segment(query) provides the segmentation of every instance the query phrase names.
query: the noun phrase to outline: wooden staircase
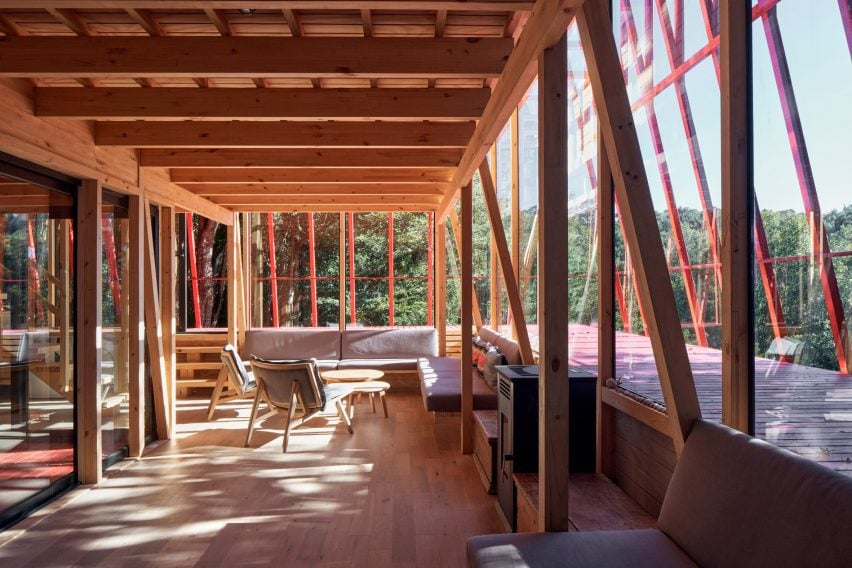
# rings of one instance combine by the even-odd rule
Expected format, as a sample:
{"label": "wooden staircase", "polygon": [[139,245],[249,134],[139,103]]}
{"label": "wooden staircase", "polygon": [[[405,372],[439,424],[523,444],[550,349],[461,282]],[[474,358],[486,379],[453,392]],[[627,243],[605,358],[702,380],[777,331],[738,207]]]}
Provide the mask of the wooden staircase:
{"label": "wooden staircase", "polygon": [[213,388],[220,372],[223,368],[220,357],[220,353],[227,340],[226,333],[205,332],[207,333],[177,333],[176,338],[176,377],[177,397],[188,396],[190,389],[207,388]]}

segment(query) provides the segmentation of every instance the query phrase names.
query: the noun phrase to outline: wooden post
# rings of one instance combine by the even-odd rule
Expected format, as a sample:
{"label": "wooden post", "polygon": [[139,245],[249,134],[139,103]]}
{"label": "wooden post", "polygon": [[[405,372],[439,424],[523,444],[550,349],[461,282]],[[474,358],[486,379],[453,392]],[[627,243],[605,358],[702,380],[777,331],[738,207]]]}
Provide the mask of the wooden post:
{"label": "wooden post", "polygon": [[71,272],[70,263],[72,258],[71,251],[71,234],[72,224],[71,220],[60,220],[59,251],[59,258],[60,266],[58,267],[60,284],[59,289],[58,309],[59,345],[60,380],[64,395],[68,397],[73,387],[73,374],[72,353],[73,339],[71,329],[71,308],[70,304],[71,292]]}
{"label": "wooden post", "polygon": [[446,292],[447,288],[446,267],[446,220],[442,218],[435,225],[436,237],[434,242],[436,243],[435,264],[435,323],[437,331],[439,346],[439,356],[446,356],[446,334],[447,330],[446,311]]}
{"label": "wooden post", "polygon": [[608,475],[613,475],[612,457],[613,445],[613,414],[610,406],[603,403],[602,399],[606,381],[610,378],[614,378],[616,373],[615,358],[615,306],[614,205],[612,177],[602,137],[598,126],[598,181],[597,194],[598,264],[598,375],[596,398],[597,409],[596,452],[597,459],[596,472]]}
{"label": "wooden post", "polygon": [[606,0],[587,0],[578,12],[576,18],[598,113],[607,154],[614,180],[626,242],[631,252],[640,302],[647,324],[671,426],[671,433],[676,450],[679,454],[695,418],[700,417],[700,410],[684,339],[644,165],[621,67],[613,38]]}
{"label": "wooden post", "polygon": [[236,273],[235,271],[236,285],[235,293],[236,295],[236,308],[237,334],[238,343],[241,347],[245,342],[245,335],[247,327],[247,318],[246,289],[244,276],[242,236],[242,231],[239,225],[240,214],[234,214],[235,259]]}
{"label": "wooden post", "polygon": [[568,485],[569,463],[568,412],[569,408],[567,298],[565,288],[568,278],[567,221],[568,217],[567,196],[567,39],[564,33],[553,46],[545,49],[539,59],[539,178],[538,201],[539,228],[538,247],[538,313],[540,362],[539,387],[539,530],[547,532],[571,530],[568,512]]}
{"label": "wooden post", "polygon": [[[238,248],[236,233],[239,229],[232,224],[227,226],[226,231],[227,278],[227,298],[228,342],[239,351],[238,331],[239,327],[238,322],[237,306],[238,281],[237,283],[238,269],[237,262]],[[273,310],[278,307],[273,306]]]}
{"label": "wooden post", "polygon": [[503,275],[510,307],[518,337],[518,341],[522,363],[529,365],[534,364],[534,360],[518,285],[514,272],[500,214],[496,191],[487,163],[483,161],[479,170],[485,203],[489,217],[492,231],[492,239],[497,258]]}
{"label": "wooden post", "polygon": [[242,233],[241,242],[242,246],[241,250],[243,270],[242,275],[242,287],[244,296],[245,308],[244,316],[245,330],[252,328],[252,278],[251,267],[252,263],[251,246],[251,213],[246,212],[241,215],[241,225]]}
{"label": "wooden post", "polygon": [[176,331],[175,298],[176,283],[175,276],[176,242],[175,221],[175,211],[173,207],[160,207],[160,293],[163,340],[163,353],[165,365],[165,380],[168,398],[167,410],[170,424],[176,424],[176,352],[175,337]]}
{"label": "wooden post", "polygon": [[461,441],[462,453],[469,454],[473,452],[474,427],[473,416],[472,335],[473,321],[472,248],[472,184],[468,183],[461,189],[461,218],[460,227],[461,237],[460,241],[461,285],[461,336],[462,366],[461,389]]}
{"label": "wooden post", "polygon": [[129,433],[129,457],[140,457],[145,447],[145,342],[144,299],[144,246],[145,242],[144,219],[144,200],[141,196],[129,196],[129,278],[126,292],[129,297],[130,315],[128,321],[129,343]]}
{"label": "wooden post", "polygon": [[168,398],[168,390],[162,328],[161,309],[157,279],[157,271],[150,205],[146,199],[143,205],[144,229],[145,233],[143,278],[144,288],[145,327],[152,379],[154,411],[158,439],[162,440],[169,439],[171,435],[171,427],[170,414],[167,410]]}
{"label": "wooden post", "polygon": [[102,237],[101,228],[102,206],[102,190],[99,180],[84,180],[80,189],[78,201],[77,235],[77,278],[78,286],[77,307],[78,321],[77,344],[77,376],[76,395],[78,418],[77,422],[78,478],[82,484],[95,484],[100,482],[102,475],[101,400],[100,380],[101,376],[102,278]]}
{"label": "wooden post", "polygon": [[722,422],[745,433],[754,433],[754,405],[753,392],[754,370],[754,341],[751,317],[753,306],[753,267],[751,259],[754,211],[751,115],[751,3],[744,0],[731,0],[720,4],[720,73],[722,120],[722,361]]}

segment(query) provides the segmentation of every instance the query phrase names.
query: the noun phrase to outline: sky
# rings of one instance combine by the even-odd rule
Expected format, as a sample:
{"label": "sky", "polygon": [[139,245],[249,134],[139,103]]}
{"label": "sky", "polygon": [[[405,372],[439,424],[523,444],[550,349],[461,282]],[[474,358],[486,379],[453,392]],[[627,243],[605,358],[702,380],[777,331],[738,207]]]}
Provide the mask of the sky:
{"label": "sky", "polygon": [[[837,0],[782,0],[776,8],[821,207],[824,212],[852,205],[851,157],[849,137],[852,132],[852,64]],[[803,205],[768,49],[763,22],[757,19],[753,27],[753,56],[755,187],[761,209],[803,211]],[[686,86],[713,203],[718,208],[721,204],[720,96],[713,60],[709,56],[686,74]],[[659,124],[664,153],[678,206],[699,208],[698,189],[674,89],[669,87],[655,98],[654,107]],[[537,180],[536,99],[534,86],[530,96],[520,109],[521,208],[535,206]],[[591,193],[591,186],[584,161],[593,155],[593,140],[586,131],[584,152],[576,123],[569,119],[569,191],[571,202],[579,206]],[[636,114],[636,122],[656,209],[665,209],[657,156],[654,152],[646,112],[640,109]],[[698,0],[684,0],[684,32],[685,59],[700,50],[708,41]],[[670,72],[658,15],[655,10],[653,39],[654,61],[652,83],[656,84]],[[574,25],[568,37],[570,71],[581,78],[585,65]],[[642,0],[632,0],[633,15],[641,38],[645,19]],[[628,76],[631,99],[640,95],[640,85],[631,62]],[[576,82],[581,97],[590,98],[579,77]],[[586,128],[594,128],[593,121]]]}

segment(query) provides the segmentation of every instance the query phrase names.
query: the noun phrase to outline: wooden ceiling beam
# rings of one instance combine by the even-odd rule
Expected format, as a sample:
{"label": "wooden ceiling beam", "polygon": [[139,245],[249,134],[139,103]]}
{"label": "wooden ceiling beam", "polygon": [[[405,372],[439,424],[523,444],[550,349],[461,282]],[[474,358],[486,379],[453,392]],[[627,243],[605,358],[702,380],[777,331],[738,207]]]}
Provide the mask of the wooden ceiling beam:
{"label": "wooden ceiling beam", "polygon": [[454,10],[494,12],[532,9],[534,0],[345,0],[0,0],[0,9],[46,9],[50,8],[85,9],[123,9],[128,6],[135,8],[172,10],[235,9],[245,8],[260,9],[335,10],[358,10],[362,9],[381,10]]}
{"label": "wooden ceiling beam", "polygon": [[259,168],[243,169],[179,168],[171,171],[171,182],[179,184],[195,183],[210,184],[243,184],[247,183],[266,184],[321,184],[325,183],[342,184],[354,184],[367,183],[380,185],[389,184],[446,184],[453,178],[454,169],[450,168],[423,169],[379,168],[338,169],[324,168]]}
{"label": "wooden ceiling beam", "polygon": [[538,58],[544,49],[557,41],[573,19],[576,10],[583,0],[538,0],[505,67],[503,74],[496,86],[456,173],[453,185],[456,189],[447,195],[439,210],[439,217],[445,216],[457,199],[461,187],[470,181],[475,171],[499,136],[514,111],[522,100],[538,72]]}
{"label": "wooden ceiling beam", "polygon": [[213,196],[209,198],[210,201],[224,207],[230,207],[238,205],[269,205],[276,206],[299,205],[314,205],[319,203],[342,204],[372,205],[376,206],[398,204],[405,204],[436,208],[440,201],[440,197],[391,195],[315,196],[274,196],[230,195],[232,196]]}
{"label": "wooden ceiling beam", "polygon": [[222,36],[233,36],[233,31],[229,21],[223,10],[209,8],[205,8],[204,11],[207,16]]}
{"label": "wooden ceiling beam", "polygon": [[422,211],[435,211],[438,206],[430,204],[410,203],[392,203],[358,204],[341,201],[330,201],[305,204],[283,203],[257,205],[253,204],[245,204],[223,205],[221,207],[237,212],[362,212],[381,212]]}
{"label": "wooden ceiling beam", "polygon": [[161,36],[165,35],[162,27],[156,19],[155,20],[148,10],[143,10],[129,7],[124,9],[130,17],[151,36]]}
{"label": "wooden ceiling beam", "polygon": [[139,160],[141,166],[179,168],[183,167],[234,168],[271,167],[310,167],[333,168],[385,167],[418,168],[438,167],[443,168],[454,166],[461,157],[461,150],[424,148],[415,152],[405,149],[335,149],[319,150],[295,148],[291,149],[144,149],[140,151]]}
{"label": "wooden ceiling beam", "polygon": [[[378,184],[366,183],[338,184],[334,183],[326,184],[259,184],[255,183],[241,184],[198,184],[188,183],[180,186],[198,195],[207,197],[218,196],[306,196],[310,195],[321,196],[374,195],[397,196],[401,195],[416,196],[442,196],[449,188],[449,184]],[[0,194],[16,195],[32,193],[32,189],[12,191],[7,192],[0,186]]]}
{"label": "wooden ceiling beam", "polygon": [[[48,36],[5,37],[0,42],[0,76],[54,78],[93,76],[108,78],[156,77],[301,78],[309,77],[330,78],[487,78],[500,76],[513,46],[512,38],[448,38],[374,37],[298,38],[287,37],[107,36],[81,37]],[[81,36],[90,35],[84,23],[69,17],[62,21]]]}
{"label": "wooden ceiling beam", "polygon": [[163,87],[153,92],[136,88],[100,88],[96,89],[62,88],[36,88],[35,103],[35,116],[87,119],[111,119],[128,120],[144,118],[150,119],[195,118],[226,119],[252,119],[265,118],[318,120],[341,119],[423,119],[475,120],[479,118],[490,96],[490,89],[266,89],[244,88],[207,89]]}
{"label": "wooden ceiling beam", "polygon": [[192,121],[177,123],[134,121],[102,121],[96,123],[95,142],[101,146],[123,146],[139,148],[189,148],[212,147],[226,148],[245,147],[351,147],[355,148],[372,147],[466,147],[475,127],[475,122],[347,122],[311,121],[271,122],[233,122]]}

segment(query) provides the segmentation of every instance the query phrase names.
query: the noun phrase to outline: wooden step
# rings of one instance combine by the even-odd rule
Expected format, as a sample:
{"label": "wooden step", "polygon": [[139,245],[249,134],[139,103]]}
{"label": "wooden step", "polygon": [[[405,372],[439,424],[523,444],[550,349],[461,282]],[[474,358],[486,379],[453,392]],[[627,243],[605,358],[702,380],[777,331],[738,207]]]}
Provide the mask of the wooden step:
{"label": "wooden step", "polygon": [[213,346],[201,345],[203,346],[194,345],[190,346],[188,345],[186,346],[176,346],[176,353],[187,353],[210,354],[218,354],[222,351],[222,346]]}
{"label": "wooden step", "polygon": [[215,387],[217,381],[214,379],[182,379],[184,380],[178,378],[176,385],[178,387],[187,388],[194,387],[198,388],[207,387]]}
{"label": "wooden step", "polygon": [[223,368],[223,365],[221,361],[212,361],[214,362],[205,361],[201,362],[197,361],[180,361],[176,363],[176,370],[219,370]]}

